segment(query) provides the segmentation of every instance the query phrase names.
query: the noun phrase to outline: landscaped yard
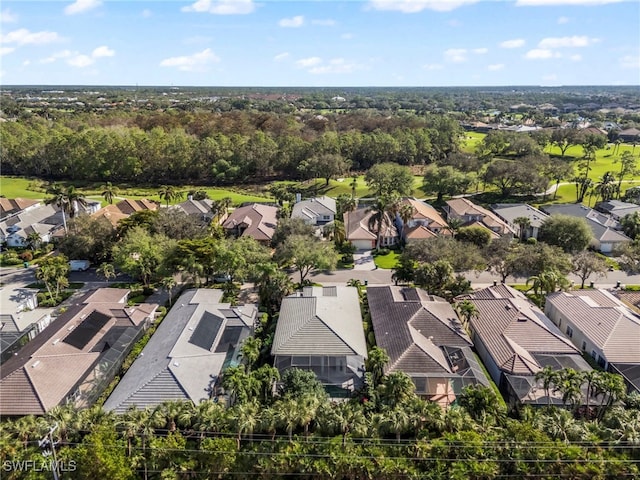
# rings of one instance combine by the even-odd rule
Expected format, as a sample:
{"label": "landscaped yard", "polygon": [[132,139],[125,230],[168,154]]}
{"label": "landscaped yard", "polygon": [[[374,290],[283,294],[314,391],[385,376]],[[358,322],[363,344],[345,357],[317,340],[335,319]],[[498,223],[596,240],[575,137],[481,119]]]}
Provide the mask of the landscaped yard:
{"label": "landscaped yard", "polygon": [[396,267],[398,261],[399,253],[392,250],[388,254],[382,255],[374,255],[374,261],[377,268],[386,269],[392,269]]}

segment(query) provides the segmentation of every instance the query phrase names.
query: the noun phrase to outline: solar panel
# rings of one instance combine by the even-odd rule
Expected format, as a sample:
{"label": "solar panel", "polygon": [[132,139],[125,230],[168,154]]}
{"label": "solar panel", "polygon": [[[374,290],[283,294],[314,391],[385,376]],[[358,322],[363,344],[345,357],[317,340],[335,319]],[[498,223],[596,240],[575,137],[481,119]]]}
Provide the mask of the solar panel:
{"label": "solar panel", "polygon": [[109,321],[112,317],[95,310],[90,314],[68,335],[64,338],[63,342],[82,350]]}
{"label": "solar panel", "polygon": [[190,343],[206,350],[211,351],[212,348],[219,331],[224,321],[225,320],[209,312],[204,312],[189,340]]}
{"label": "solar panel", "polygon": [[215,352],[218,353],[226,352],[230,347],[235,347],[238,343],[244,327],[238,326],[225,326],[222,336],[216,348]]}

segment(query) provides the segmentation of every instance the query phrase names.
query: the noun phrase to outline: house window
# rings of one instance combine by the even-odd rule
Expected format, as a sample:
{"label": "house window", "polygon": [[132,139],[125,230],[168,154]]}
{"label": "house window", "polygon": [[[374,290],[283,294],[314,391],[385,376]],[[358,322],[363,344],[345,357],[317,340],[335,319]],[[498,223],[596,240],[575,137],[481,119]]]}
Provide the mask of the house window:
{"label": "house window", "polygon": [[325,220],[329,220],[331,219],[329,215],[323,215],[322,219]]}
{"label": "house window", "polygon": [[604,358],[599,355],[598,356],[597,362],[600,367],[604,368],[606,363]]}
{"label": "house window", "polygon": [[562,326],[562,322],[561,317],[558,321],[558,327],[561,327]]}
{"label": "house window", "polygon": [[569,326],[567,326],[566,331],[567,336],[570,338],[572,338],[573,334],[573,329]]}
{"label": "house window", "polygon": [[594,350],[592,350],[591,355],[594,360],[597,358],[597,352]]}
{"label": "house window", "polygon": [[582,343],[582,350],[585,351],[586,351],[586,343],[584,340]]}

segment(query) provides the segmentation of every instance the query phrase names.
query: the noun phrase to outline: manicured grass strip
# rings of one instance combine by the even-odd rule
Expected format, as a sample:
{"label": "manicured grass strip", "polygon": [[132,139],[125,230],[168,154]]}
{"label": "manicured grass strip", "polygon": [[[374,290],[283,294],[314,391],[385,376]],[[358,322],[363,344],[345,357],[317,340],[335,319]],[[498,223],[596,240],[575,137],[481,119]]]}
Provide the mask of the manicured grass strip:
{"label": "manicured grass strip", "polygon": [[399,254],[394,251],[390,251],[387,255],[382,255],[374,256],[374,261],[377,268],[386,269],[392,269],[396,267],[398,260]]}

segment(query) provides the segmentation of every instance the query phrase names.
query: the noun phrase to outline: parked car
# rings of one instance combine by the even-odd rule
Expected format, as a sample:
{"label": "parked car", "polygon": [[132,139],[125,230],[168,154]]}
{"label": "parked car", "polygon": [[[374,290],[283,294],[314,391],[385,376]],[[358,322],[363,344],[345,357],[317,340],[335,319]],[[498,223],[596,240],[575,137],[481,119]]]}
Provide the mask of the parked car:
{"label": "parked car", "polygon": [[69,263],[70,271],[86,271],[90,266],[91,265],[89,260],[70,260]]}

